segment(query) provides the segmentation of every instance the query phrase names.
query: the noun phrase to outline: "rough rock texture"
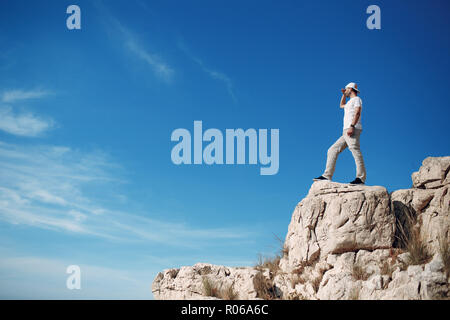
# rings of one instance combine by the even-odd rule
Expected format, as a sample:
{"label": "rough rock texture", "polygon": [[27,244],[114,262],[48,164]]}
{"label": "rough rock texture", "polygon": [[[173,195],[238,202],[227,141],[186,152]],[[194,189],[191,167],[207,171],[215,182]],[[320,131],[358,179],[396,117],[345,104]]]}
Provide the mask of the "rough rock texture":
{"label": "rough rock texture", "polygon": [[406,212],[412,216],[417,217],[420,228],[421,235],[425,240],[430,249],[435,253],[437,252],[439,237],[443,237],[448,240],[450,237],[450,176],[449,172],[450,168],[450,157],[444,157],[436,158],[428,157],[423,162],[418,172],[412,173],[413,188],[394,191],[391,196],[394,212],[400,221]]}
{"label": "rough rock texture", "polygon": [[191,267],[185,266],[178,269],[167,269],[157,275],[152,285],[152,291],[155,299],[168,300],[177,300],[184,299],[188,300],[197,299],[214,299],[214,297],[208,297],[204,295],[203,277],[207,277],[212,283],[218,284],[218,289],[225,289],[230,286],[240,289],[236,291],[237,295],[236,299],[244,299],[248,300],[256,298],[256,292],[254,286],[253,279],[258,272],[254,267],[244,267],[240,268],[220,266],[204,263],[198,263]]}
{"label": "rough rock texture", "polygon": [[370,187],[344,184],[326,181],[316,181],[312,186],[307,196],[297,205],[292,217],[285,243],[285,248],[289,251],[289,255],[281,260],[281,268],[287,271],[298,268],[303,264],[312,262],[317,259],[322,259],[332,253],[342,253],[364,249],[371,250],[383,248],[390,248],[394,239],[395,218],[390,209],[389,194],[385,188],[377,186]]}
{"label": "rough rock texture", "polygon": [[[206,276],[220,290],[233,287],[238,299],[281,298],[290,299],[450,299],[449,273],[438,243],[450,243],[450,157],[429,157],[424,160],[420,169],[412,174],[412,188],[394,191],[390,194],[382,186],[355,186],[327,181],[314,181],[307,196],[295,207],[284,244],[283,256],[273,260],[271,268],[240,267],[236,268],[199,263],[191,267],[164,270],[157,275],[151,288],[155,299],[218,299],[206,295],[203,281]],[[431,254],[430,258],[417,265],[411,264],[411,254],[400,240],[408,221],[413,221],[411,229],[418,230],[421,238]],[[268,288],[269,295],[261,295],[261,286]]]}
{"label": "rough rock texture", "polygon": [[415,188],[423,188],[428,189],[439,188],[445,185],[450,184],[450,175],[448,174],[450,169],[450,156],[445,157],[428,157],[423,161],[419,171],[412,174],[413,186]]}

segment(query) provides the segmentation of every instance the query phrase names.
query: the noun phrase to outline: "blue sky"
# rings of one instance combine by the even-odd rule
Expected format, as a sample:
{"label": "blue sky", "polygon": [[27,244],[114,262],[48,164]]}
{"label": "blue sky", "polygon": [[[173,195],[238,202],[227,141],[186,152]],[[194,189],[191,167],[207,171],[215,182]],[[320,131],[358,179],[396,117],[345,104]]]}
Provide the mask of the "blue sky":
{"label": "blue sky", "polygon": [[[313,178],[323,173],[328,147],[341,135],[343,110],[339,108],[340,89],[350,81],[358,82],[363,102],[361,148],[367,168],[367,185],[383,185],[390,191],[411,187],[411,175],[427,156],[449,156],[448,129],[450,91],[448,85],[450,43],[447,1],[182,1],[6,1],[0,4],[0,298],[87,298],[152,299],[150,284],[160,270],[203,262],[236,266],[255,264],[258,254],[271,255],[280,247],[273,235],[284,239],[294,207],[307,194]],[[280,167],[277,175],[260,176],[260,165],[174,165],[171,161],[171,132],[179,127],[193,131],[193,120],[202,120],[204,129],[280,129]],[[348,149],[339,156],[333,181],[348,182],[355,178],[355,164]],[[80,265],[82,290],[67,290],[65,269],[70,265]],[[81,30],[66,29],[66,8],[72,3],[81,7]],[[368,30],[366,8],[373,3],[381,7],[381,30]]]}

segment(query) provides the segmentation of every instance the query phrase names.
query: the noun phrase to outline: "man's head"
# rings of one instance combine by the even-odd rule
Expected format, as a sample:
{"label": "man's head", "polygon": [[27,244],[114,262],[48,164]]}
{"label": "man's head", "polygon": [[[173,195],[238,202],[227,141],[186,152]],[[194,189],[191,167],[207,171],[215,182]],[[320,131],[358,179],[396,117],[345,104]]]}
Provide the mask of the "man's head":
{"label": "man's head", "polygon": [[358,88],[356,83],[350,82],[352,83],[347,84],[345,88],[344,95],[347,97],[352,96],[356,96],[359,92]]}

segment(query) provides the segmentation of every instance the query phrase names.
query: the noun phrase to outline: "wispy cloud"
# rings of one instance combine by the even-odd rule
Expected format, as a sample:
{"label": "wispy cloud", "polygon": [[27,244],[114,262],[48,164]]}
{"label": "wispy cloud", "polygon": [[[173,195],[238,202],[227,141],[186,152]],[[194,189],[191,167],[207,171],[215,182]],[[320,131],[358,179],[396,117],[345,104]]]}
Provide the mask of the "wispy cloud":
{"label": "wispy cloud", "polygon": [[133,33],[131,29],[127,27],[122,23],[111,13],[109,9],[102,1],[95,2],[95,4],[102,13],[102,14],[105,19],[105,23],[106,31],[110,34],[110,38],[116,41],[119,39],[126,50],[145,63],[157,78],[167,83],[170,83],[174,77],[175,71],[161,56],[161,55],[148,49],[146,45]]}
{"label": "wispy cloud", "polygon": [[158,55],[149,52],[142,47],[135,39],[128,38],[125,43],[127,49],[150,66],[156,76],[166,82],[170,82],[172,79],[174,74],[174,70],[165,63],[162,60]]}
{"label": "wispy cloud", "polygon": [[25,111],[17,112],[10,104],[26,100],[43,98],[53,93],[49,90],[37,89],[30,90],[16,89],[12,90],[6,90],[1,93],[0,98],[0,108],[0,129],[10,134],[28,137],[35,137],[40,135],[51,128],[54,127],[55,123],[52,119],[38,116],[30,112]]}
{"label": "wispy cloud", "polygon": [[16,101],[32,99],[41,98],[51,94],[51,92],[47,90],[38,89],[30,90],[23,90],[20,89],[16,90],[12,90],[4,91],[1,96],[1,101],[5,103],[11,103]]}
{"label": "wispy cloud", "polygon": [[8,133],[21,136],[34,137],[38,136],[54,126],[54,121],[51,119],[44,119],[35,115],[31,112],[21,113],[15,113],[11,106],[0,106],[0,129]]}
{"label": "wispy cloud", "polygon": [[233,84],[231,79],[225,74],[221,72],[212,69],[206,66],[204,62],[199,58],[192,54],[183,41],[179,40],[178,43],[178,47],[192,60],[199,65],[202,70],[212,78],[219,81],[223,82],[225,85],[229,94],[233,100],[234,103],[238,102],[234,93]]}
{"label": "wispy cloud", "polygon": [[[114,163],[105,153],[98,151],[87,153],[65,147],[47,146],[20,146],[0,142],[0,219],[13,224],[22,224],[34,227],[122,241],[146,241],[160,243],[167,245],[187,247],[205,246],[217,240],[225,239],[244,240],[253,234],[240,228],[197,228],[181,222],[163,221],[151,218],[149,212],[145,215],[118,210],[122,196],[118,198],[116,189],[127,182],[121,177],[124,169],[119,165]],[[91,190],[87,194],[84,190]]]}

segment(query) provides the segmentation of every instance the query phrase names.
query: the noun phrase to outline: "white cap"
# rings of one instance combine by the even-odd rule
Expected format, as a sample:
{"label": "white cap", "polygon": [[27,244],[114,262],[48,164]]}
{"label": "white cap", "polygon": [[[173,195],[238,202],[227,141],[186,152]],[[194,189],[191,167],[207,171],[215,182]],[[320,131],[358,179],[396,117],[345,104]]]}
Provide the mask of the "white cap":
{"label": "white cap", "polygon": [[355,90],[359,93],[360,92],[357,87],[357,84],[353,82],[352,82],[348,84],[347,84],[345,88],[345,89],[350,88],[354,89]]}

